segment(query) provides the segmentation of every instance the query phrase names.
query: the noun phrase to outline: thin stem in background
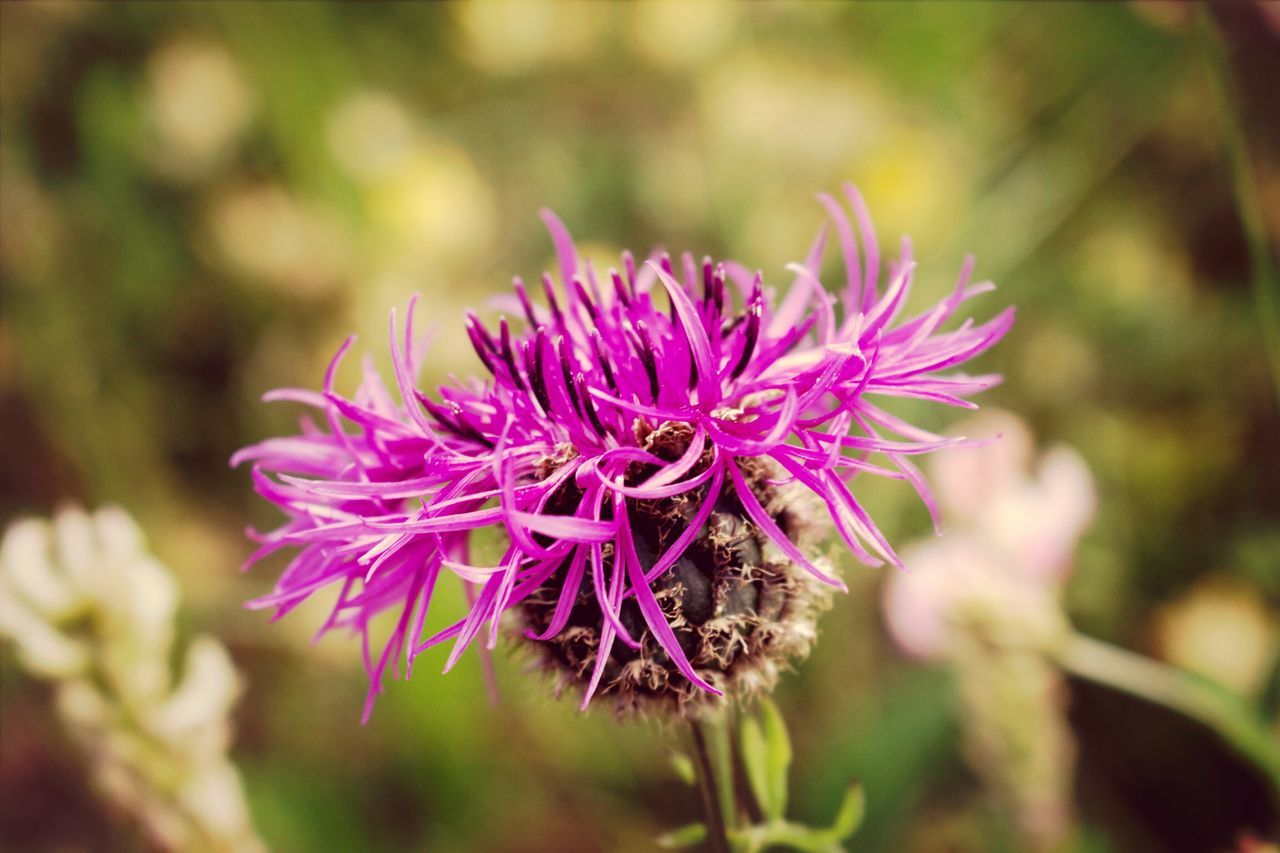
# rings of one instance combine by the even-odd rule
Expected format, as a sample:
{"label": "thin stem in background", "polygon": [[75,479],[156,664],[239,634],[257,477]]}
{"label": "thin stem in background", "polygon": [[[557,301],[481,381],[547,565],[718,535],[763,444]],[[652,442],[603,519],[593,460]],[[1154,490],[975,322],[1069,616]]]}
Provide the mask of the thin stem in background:
{"label": "thin stem in background", "polygon": [[729,853],[729,846],[719,792],[705,733],[703,729],[704,723],[694,719],[690,723],[695,748],[694,753],[697,772],[697,779],[707,831],[708,846],[712,853]]}
{"label": "thin stem in background", "polygon": [[1080,634],[1072,634],[1057,655],[1058,663],[1069,673],[1172,709],[1198,721],[1216,733],[1239,754],[1267,774],[1276,798],[1280,800],[1280,744],[1275,736],[1248,706],[1233,695],[1189,674],[1145,657]]}
{"label": "thin stem in background", "polygon": [[1249,249],[1252,285],[1254,289],[1264,350],[1276,393],[1276,404],[1280,407],[1280,287],[1263,217],[1262,208],[1249,154],[1246,134],[1233,91],[1230,64],[1208,5],[1199,10],[1198,20],[1214,104],[1230,173],[1233,193]]}

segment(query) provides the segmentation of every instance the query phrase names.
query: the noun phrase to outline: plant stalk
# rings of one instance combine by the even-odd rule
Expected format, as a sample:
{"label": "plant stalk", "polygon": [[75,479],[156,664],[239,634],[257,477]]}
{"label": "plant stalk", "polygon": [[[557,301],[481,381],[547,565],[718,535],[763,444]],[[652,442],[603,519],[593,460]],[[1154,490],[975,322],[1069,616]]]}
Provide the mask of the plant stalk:
{"label": "plant stalk", "polygon": [[729,853],[729,846],[719,790],[703,722],[693,719],[690,723],[694,744],[694,753],[697,780],[707,832],[708,849],[715,853]]}
{"label": "plant stalk", "polygon": [[1071,634],[1058,652],[1056,661],[1069,673],[1169,708],[1197,721],[1214,731],[1240,755],[1265,772],[1273,789],[1273,796],[1280,798],[1280,740],[1252,710],[1236,696],[1190,674],[1139,655],[1080,634]]}
{"label": "plant stalk", "polygon": [[1277,397],[1276,404],[1280,406],[1280,281],[1268,236],[1256,178],[1250,156],[1246,131],[1233,84],[1230,62],[1210,8],[1204,5],[1199,11],[1198,23],[1212,97],[1234,197],[1247,242],[1250,260],[1250,275],[1255,296],[1263,347]]}

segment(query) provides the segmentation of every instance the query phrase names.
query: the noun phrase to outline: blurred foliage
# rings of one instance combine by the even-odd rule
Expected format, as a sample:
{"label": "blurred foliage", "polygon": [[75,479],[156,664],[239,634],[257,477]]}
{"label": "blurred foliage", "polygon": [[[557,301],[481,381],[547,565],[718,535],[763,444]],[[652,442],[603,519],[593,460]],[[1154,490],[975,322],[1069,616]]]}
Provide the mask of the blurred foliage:
{"label": "blurred foliage", "polygon": [[[1280,234],[1280,121],[1272,99],[1280,37],[1263,4],[1221,4],[1210,27],[1196,30],[1188,4],[706,3],[503,3],[0,3],[0,522],[68,500],[126,505],[180,578],[192,628],[222,637],[248,679],[236,751],[262,835],[281,850],[647,850],[659,833],[697,818],[696,797],[673,781],[653,743],[667,734],[658,724],[624,726],[553,700],[520,659],[496,658],[502,702],[488,704],[479,662],[440,679],[433,656],[383,697],[369,726],[358,727],[363,679],[354,642],[305,647],[321,611],[306,607],[275,626],[238,604],[270,587],[271,566],[239,576],[243,526],[272,520],[227,459],[235,448],[291,426],[294,411],[257,402],[273,386],[317,384],[335,347],[351,329],[381,367],[388,310],[420,290],[437,329],[424,382],[476,369],[459,317],[552,257],[534,212],[552,206],[593,254],[658,245],[736,257],[774,277],[805,250],[822,217],[811,195],[851,178],[863,188],[885,242],[909,232],[921,258],[918,306],[939,296],[969,251],[1000,290],[975,311],[1017,303],[1020,322],[986,365],[1008,377],[986,400],[1027,416],[1044,440],[1075,445],[1100,482],[1100,518],[1085,541],[1069,597],[1075,623],[1096,635],[1148,651],[1175,648],[1178,619],[1159,615],[1216,577],[1249,614],[1280,608],[1280,428],[1250,276],[1250,251],[1236,207],[1202,39],[1212,29],[1227,69],[1271,250]],[[816,654],[779,691],[797,753],[792,813],[818,824],[831,818],[851,777],[869,792],[857,850],[998,849],[1011,832],[958,762],[947,678],[903,662],[886,644],[876,611],[878,575],[844,561],[852,592],[825,621]],[[1083,791],[1081,850],[1173,849],[1169,838],[1224,838],[1209,806],[1231,793],[1232,768],[1213,764],[1164,800],[1151,792],[1168,774],[1158,763],[1096,761],[1141,723],[1132,707],[1084,694],[1078,716]],[[17,676],[4,678],[0,833],[18,848],[137,849],[139,836],[89,797],[65,743],[44,723],[41,687]],[[894,542],[924,532],[927,518],[907,487],[868,482],[866,501]],[[1195,761],[1176,728],[1152,726],[1151,750]],[[1276,712],[1275,646],[1257,692]],[[907,405],[900,411],[940,428],[954,413]]]}

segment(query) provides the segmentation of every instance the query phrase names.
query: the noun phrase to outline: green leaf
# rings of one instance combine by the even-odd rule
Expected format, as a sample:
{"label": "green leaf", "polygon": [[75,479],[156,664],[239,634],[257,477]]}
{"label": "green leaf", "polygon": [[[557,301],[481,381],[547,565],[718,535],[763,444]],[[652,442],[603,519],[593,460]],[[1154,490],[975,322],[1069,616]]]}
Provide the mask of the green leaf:
{"label": "green leaf", "polygon": [[685,753],[672,749],[668,755],[671,766],[678,778],[688,786],[694,786],[696,782],[696,770],[693,762]]}
{"label": "green leaf", "polygon": [[808,853],[843,853],[843,848],[833,835],[829,829],[817,829],[790,822],[777,822],[760,825],[752,829],[746,838],[746,843],[741,845],[741,849],[749,853],[782,848]]}
{"label": "green leaf", "polygon": [[847,790],[831,827],[831,833],[838,839],[842,841],[852,836],[860,826],[865,816],[866,810],[866,803],[865,794],[861,784],[855,781]]}
{"label": "green leaf", "polygon": [[657,840],[658,845],[666,849],[680,849],[694,846],[704,841],[706,837],[706,826],[701,823],[695,823],[677,829],[659,836]]}
{"label": "green leaf", "polygon": [[780,711],[771,699],[765,698],[760,703],[762,725],[766,749],[766,777],[769,793],[767,798],[772,807],[764,809],[770,819],[781,820],[786,812],[788,793],[788,772],[792,757],[792,748],[784,720]]}
{"label": "green leaf", "polygon": [[780,806],[773,800],[769,777],[767,747],[765,737],[758,721],[753,717],[743,717],[740,727],[741,755],[748,783],[761,809],[769,820],[777,820],[785,808],[785,801]]}

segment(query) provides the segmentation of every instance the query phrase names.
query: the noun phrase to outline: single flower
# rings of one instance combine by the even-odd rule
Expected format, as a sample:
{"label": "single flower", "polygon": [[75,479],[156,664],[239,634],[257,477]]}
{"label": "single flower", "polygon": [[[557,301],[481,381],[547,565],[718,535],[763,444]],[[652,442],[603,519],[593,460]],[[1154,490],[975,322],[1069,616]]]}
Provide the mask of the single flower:
{"label": "single flower", "polygon": [[[784,293],[736,262],[657,254],[639,266],[629,254],[603,275],[581,259],[566,229],[551,212],[542,214],[554,241],[560,276],[542,275],[542,306],[519,278],[501,307],[525,325],[500,317],[495,331],[468,313],[466,329],[488,377],[454,382],[429,395],[416,388],[412,301],[402,330],[391,315],[394,394],[368,366],[353,398],[337,393],[333,377],[350,338],[331,363],[321,392],[284,389],[266,396],[315,408],[298,435],[267,440],[237,453],[232,464],[252,461],[255,488],[289,516],[283,526],[265,535],[249,563],[282,548],[300,548],[270,595],[253,602],[283,614],[323,587],[341,588],[325,630],[344,625],[362,635],[371,685],[366,715],[388,669],[439,643],[452,642],[446,672],[483,631],[489,649],[498,642],[500,618],[510,611],[562,683],[582,685],[584,708],[595,693],[612,694],[623,708],[693,709],[723,694],[770,687],[782,662],[807,651],[827,589],[844,587],[810,546],[818,520],[828,517],[854,555],[865,564],[901,563],[851,488],[860,473],[907,480],[935,510],[912,456],[960,443],[917,428],[881,408],[873,399],[908,397],[973,408],[964,398],[996,383],[999,377],[944,373],[995,344],[1012,325],[1012,308],[984,324],[941,330],[965,300],[994,286],[969,283],[972,261],[965,262],[953,294],[928,310],[899,324],[915,270],[908,240],[889,263],[882,291],[880,250],[865,206],[856,189],[845,187],[853,218],[832,196],[819,196],[834,225],[845,275],[838,299],[819,280],[827,232],[824,227]],[[424,622],[441,575],[461,577],[470,595],[467,615],[425,639]],[[470,556],[471,534],[490,527],[505,534],[505,552],[495,565],[476,565]],[[376,652],[369,628],[375,615],[396,612],[395,626]]]}
{"label": "single flower", "polygon": [[890,636],[904,652],[923,659],[947,662],[952,672],[961,721],[963,750],[978,776],[986,783],[1004,813],[1014,816],[1025,850],[1059,850],[1071,826],[1071,794],[1076,745],[1066,718],[1067,684],[1055,658],[1071,642],[1070,627],[1061,605],[1061,593],[1073,566],[1077,543],[1092,519],[1098,498],[1086,460],[1068,446],[1053,447],[1037,459],[1028,424],[1010,413],[984,412],[961,427],[968,437],[987,440],[979,449],[936,454],[930,471],[941,505],[955,525],[944,537],[919,541],[904,549],[905,571],[891,574],[884,587],[883,611]]}

